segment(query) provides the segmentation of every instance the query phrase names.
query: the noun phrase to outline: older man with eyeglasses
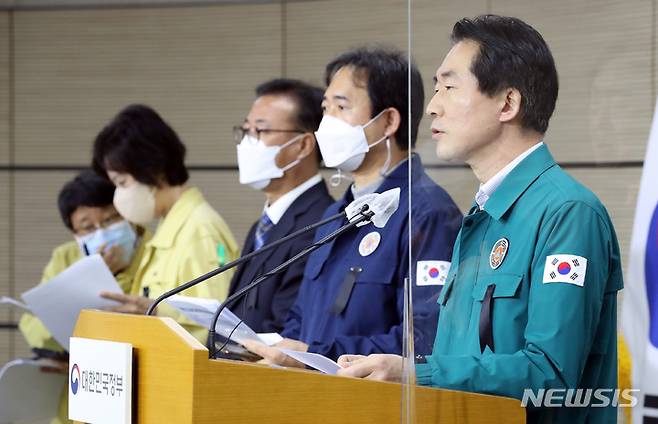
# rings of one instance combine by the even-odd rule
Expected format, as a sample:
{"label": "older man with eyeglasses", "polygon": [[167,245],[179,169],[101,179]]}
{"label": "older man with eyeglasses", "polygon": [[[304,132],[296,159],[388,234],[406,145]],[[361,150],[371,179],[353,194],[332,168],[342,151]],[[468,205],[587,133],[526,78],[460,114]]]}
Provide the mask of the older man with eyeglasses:
{"label": "older man with eyeglasses", "polygon": [[[242,254],[247,254],[319,220],[326,209],[333,201],[319,172],[320,156],[313,132],[317,129],[322,118],[321,104],[323,93],[321,89],[298,80],[276,79],[264,83],[257,87],[255,100],[243,124],[234,128],[234,139],[238,142],[237,151],[241,183],[263,192],[266,198],[265,205],[260,217],[251,228],[244,243]],[[303,275],[305,260],[292,265],[285,273],[278,274],[240,300],[229,306],[240,318],[257,332],[278,332],[282,329],[289,309],[296,298]],[[284,262],[313,242],[313,232],[306,234],[254,258],[239,267],[231,282],[229,296],[247,285],[257,277]]]}

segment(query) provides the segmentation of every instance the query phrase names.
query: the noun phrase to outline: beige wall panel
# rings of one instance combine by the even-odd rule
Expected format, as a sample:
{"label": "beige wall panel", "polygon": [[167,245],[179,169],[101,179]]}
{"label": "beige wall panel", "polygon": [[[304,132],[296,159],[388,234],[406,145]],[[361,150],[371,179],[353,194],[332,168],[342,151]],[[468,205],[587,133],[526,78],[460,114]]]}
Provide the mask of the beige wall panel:
{"label": "beige wall panel", "polygon": [[287,11],[287,76],[304,79],[324,87],[323,77],[325,65],[338,54],[349,48],[373,43],[391,45],[407,51],[407,2],[402,0],[361,1],[342,0],[321,0],[317,1],[288,3],[286,7]]}
{"label": "beige wall panel", "polygon": [[446,190],[464,214],[468,212],[472,204],[479,185],[470,169],[428,169],[427,174],[439,185]]}
{"label": "beige wall panel", "polygon": [[[0,0],[0,7],[33,8],[64,8],[107,7],[133,7],[138,6],[142,7],[146,6],[159,7],[171,5],[192,4],[195,6],[205,3],[235,3],[235,0]],[[262,0],[241,0],[244,2],[256,2]]]}
{"label": "beige wall panel", "polygon": [[543,34],[554,55],[560,79],[560,92],[555,114],[546,137],[558,161],[623,161],[643,159],[655,101],[651,89],[651,62],[652,0],[634,0],[621,2],[612,0],[563,0],[548,2],[517,0],[492,0],[493,13],[515,15],[525,20]]}
{"label": "beige wall panel", "polygon": [[[11,224],[9,220],[10,216],[10,209],[13,205],[10,201],[10,180],[8,172],[0,172],[0,295],[16,296],[16,294],[12,289],[9,272],[10,254],[10,228]],[[0,329],[0,366],[13,358],[15,354],[12,341],[14,330],[4,329]],[[12,307],[2,305],[0,308],[0,322],[5,323],[12,323],[17,321],[21,313]],[[0,14],[0,20],[3,20],[5,14]],[[4,164],[4,157],[2,161]]]}
{"label": "beige wall panel", "polygon": [[0,367],[10,360],[14,358],[14,349],[12,348],[12,344],[13,330],[8,330],[0,329]]}
{"label": "beige wall panel", "polygon": [[[413,0],[412,5],[412,55],[423,77],[425,92],[424,108],[426,107],[434,92],[433,76],[451,46],[450,35],[454,23],[461,18],[486,13],[487,0],[465,0],[457,3],[445,0]],[[431,119],[424,114],[420,126],[416,147],[417,152],[421,155],[423,162],[427,164],[440,163],[435,154],[435,143],[431,138]]]}
{"label": "beige wall panel", "polygon": [[[10,181],[8,172],[0,172],[0,296],[7,295],[13,295],[10,283],[9,267],[11,250],[10,237],[10,209],[12,206],[10,199],[9,181]],[[0,322],[13,322],[13,318],[12,314],[16,315],[12,307],[0,305]]]}
{"label": "beige wall panel", "polygon": [[188,164],[232,164],[236,162],[230,127],[241,122],[251,101],[254,86],[263,80],[280,74],[280,4],[250,4],[188,8],[81,10],[16,12],[16,157],[19,164],[89,163],[91,143],[97,133],[121,107],[134,102],[143,102],[152,105],[171,123],[188,146]]}
{"label": "beige wall panel", "polygon": [[40,282],[42,271],[49,260],[53,249],[57,246],[72,239],[72,235],[66,228],[60,218],[57,206],[57,196],[63,184],[74,176],[76,172],[68,171],[56,172],[19,172],[15,174],[15,219],[14,226],[16,235],[14,264],[16,277],[14,282],[17,295],[31,288]]}
{"label": "beige wall panel", "polygon": [[32,357],[33,355],[30,348],[25,339],[20,331],[15,330],[10,333],[13,339],[13,357],[17,358],[20,357]]}
{"label": "beige wall panel", "polygon": [[191,177],[191,184],[199,187],[208,201],[226,221],[241,248],[248,230],[255,221],[260,218],[265,200],[264,194],[249,187],[238,183],[238,171],[193,171]]}
{"label": "beige wall panel", "polygon": [[17,358],[30,358],[34,356],[19,330],[14,330],[0,329],[0,367],[10,360]]}
{"label": "beige wall panel", "polygon": [[9,12],[0,12],[0,165],[7,165],[10,161],[9,154],[10,136],[9,132],[10,88],[10,83],[9,79],[10,73],[10,29],[9,22],[10,16]]}
{"label": "beige wall panel", "polygon": [[616,169],[610,168],[606,169],[572,169],[567,171],[596,194],[606,207],[615,227],[621,250],[622,264],[626,265],[628,256],[628,248],[630,244],[638,191],[642,172],[641,168]]}

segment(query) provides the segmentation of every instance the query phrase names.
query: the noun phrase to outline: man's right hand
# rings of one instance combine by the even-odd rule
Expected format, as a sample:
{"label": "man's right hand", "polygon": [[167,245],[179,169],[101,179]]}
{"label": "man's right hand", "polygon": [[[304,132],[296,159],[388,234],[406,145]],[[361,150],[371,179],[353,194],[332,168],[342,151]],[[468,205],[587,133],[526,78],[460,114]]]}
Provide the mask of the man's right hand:
{"label": "man's right hand", "polygon": [[244,347],[263,358],[264,363],[288,367],[306,368],[304,364],[292,358],[277,348],[282,348],[306,352],[308,349],[308,345],[299,341],[291,339],[284,339],[273,346],[268,346],[263,343],[249,340],[244,342]]}

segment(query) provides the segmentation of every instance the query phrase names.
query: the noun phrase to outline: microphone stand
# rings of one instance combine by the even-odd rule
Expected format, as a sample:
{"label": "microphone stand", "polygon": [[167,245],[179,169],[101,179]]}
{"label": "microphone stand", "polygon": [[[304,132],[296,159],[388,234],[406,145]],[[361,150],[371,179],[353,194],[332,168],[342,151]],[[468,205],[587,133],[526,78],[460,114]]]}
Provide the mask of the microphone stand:
{"label": "microphone stand", "polygon": [[[262,275],[243,288],[227,298],[218,308],[213,317],[209,330],[208,342],[209,358],[214,360],[216,355],[222,348],[215,350],[215,345],[216,333],[215,328],[222,311],[231,303],[238,299],[270,277],[283,271],[294,263],[302,259],[321,247],[321,246],[338,237],[364,221],[369,222],[376,213],[368,211],[369,206],[365,203],[359,212],[359,217],[319,240],[303,250],[299,253],[270,271]],[[227,344],[233,332],[242,322],[241,319],[226,340],[225,345]]]}
{"label": "microphone stand", "polygon": [[235,267],[251,259],[284,243],[301,235],[342,217],[346,216],[346,212],[344,211],[305,227],[291,234],[272,243],[265,245],[259,249],[241,257],[227,264],[198,277],[186,283],[168,291],[158,297],[148,309],[145,315],[153,315],[154,310],[161,302],[170,297],[192,287],[217,275],[225,271]]}

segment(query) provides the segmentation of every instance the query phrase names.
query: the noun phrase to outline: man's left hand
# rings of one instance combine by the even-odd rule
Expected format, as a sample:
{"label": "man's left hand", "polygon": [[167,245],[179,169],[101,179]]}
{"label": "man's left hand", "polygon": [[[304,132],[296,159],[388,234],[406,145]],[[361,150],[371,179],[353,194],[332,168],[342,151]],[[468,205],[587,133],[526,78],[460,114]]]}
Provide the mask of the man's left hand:
{"label": "man's left hand", "polygon": [[343,368],[338,371],[337,375],[383,381],[401,382],[402,374],[403,359],[401,356],[389,354],[373,354],[368,356],[356,355],[343,355],[338,360],[338,364]]}

